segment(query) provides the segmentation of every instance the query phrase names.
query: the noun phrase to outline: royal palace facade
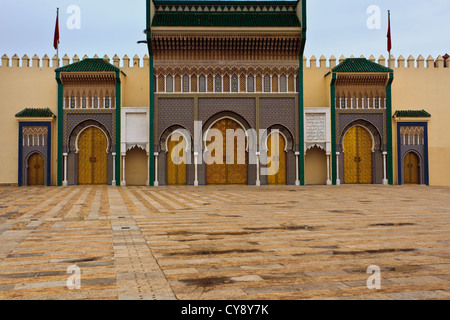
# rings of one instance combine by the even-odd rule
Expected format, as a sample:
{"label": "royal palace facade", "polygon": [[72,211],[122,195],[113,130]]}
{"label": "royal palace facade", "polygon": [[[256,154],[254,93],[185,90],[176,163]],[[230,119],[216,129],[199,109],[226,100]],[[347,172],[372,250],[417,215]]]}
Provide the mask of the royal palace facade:
{"label": "royal palace facade", "polygon": [[[56,57],[3,56],[0,67],[1,127],[0,184],[25,186],[38,185],[76,185],[85,184],[162,186],[167,185],[211,185],[226,184],[273,185],[411,184],[449,186],[450,182],[447,160],[450,156],[450,133],[448,117],[450,72],[449,56],[408,58],[360,57],[304,57],[304,50],[307,40],[306,1],[177,1],[147,0],[146,36],[149,55],[142,57],[63,57],[60,65]],[[222,133],[222,144],[215,146],[219,139],[214,133]],[[244,133],[227,138],[228,131]],[[268,170],[275,161],[278,170]]]}

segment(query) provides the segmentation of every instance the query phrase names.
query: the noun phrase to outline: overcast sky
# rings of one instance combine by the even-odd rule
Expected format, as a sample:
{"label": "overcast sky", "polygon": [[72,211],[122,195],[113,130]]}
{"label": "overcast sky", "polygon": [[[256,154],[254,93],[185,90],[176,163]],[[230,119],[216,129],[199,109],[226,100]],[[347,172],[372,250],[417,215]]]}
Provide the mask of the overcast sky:
{"label": "overcast sky", "polygon": [[[329,57],[333,55],[338,58],[342,55],[347,56],[373,55],[377,58],[381,55],[387,56],[386,42],[387,26],[387,11],[391,9],[392,53],[395,57],[402,55],[406,58],[410,55],[416,57],[421,53],[426,59],[430,54],[435,58],[439,55],[450,54],[450,0],[430,0],[426,1],[410,0],[343,0],[339,1],[323,0],[308,0],[308,24],[306,49],[305,54],[308,58],[314,55],[318,58],[322,55]],[[102,58],[106,53],[111,59],[116,52],[121,58],[126,54],[131,58],[137,53],[141,58],[147,53],[146,46],[136,42],[145,38],[143,31],[145,27],[145,0],[110,0],[106,1],[78,0],[8,0],[2,2],[0,13],[0,56],[6,54],[11,58],[15,53],[21,57],[26,54],[31,58],[36,54],[40,57],[47,53],[51,58],[55,53],[53,46],[53,40],[56,16],[56,8],[60,7],[60,57],[67,53],[71,59],[76,54],[81,58],[86,54],[91,57],[96,53]],[[73,6],[77,6],[80,10],[79,27],[74,19],[75,11],[66,12]],[[369,8],[379,8],[380,13],[377,27],[377,10],[368,12]]]}

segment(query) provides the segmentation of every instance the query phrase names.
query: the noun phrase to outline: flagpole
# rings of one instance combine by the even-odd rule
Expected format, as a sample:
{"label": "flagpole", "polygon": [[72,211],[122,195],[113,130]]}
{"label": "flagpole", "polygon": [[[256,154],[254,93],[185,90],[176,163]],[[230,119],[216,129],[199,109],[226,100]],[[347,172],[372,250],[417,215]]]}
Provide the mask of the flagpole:
{"label": "flagpole", "polygon": [[[391,68],[391,51],[389,46],[389,54],[388,67]],[[388,14],[389,28],[389,41],[391,41],[390,38],[391,34],[390,36],[390,10],[388,10]]]}
{"label": "flagpole", "polygon": [[[60,65],[59,56],[59,40],[58,38],[57,45],[57,63],[58,69]],[[58,29],[58,33],[59,31],[59,8],[57,8],[57,13]]]}

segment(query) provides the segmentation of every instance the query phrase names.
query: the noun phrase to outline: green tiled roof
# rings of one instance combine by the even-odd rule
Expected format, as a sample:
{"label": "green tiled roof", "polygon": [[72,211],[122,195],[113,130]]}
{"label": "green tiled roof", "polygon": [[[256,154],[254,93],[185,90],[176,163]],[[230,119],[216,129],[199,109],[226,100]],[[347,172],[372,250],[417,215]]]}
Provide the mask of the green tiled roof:
{"label": "green tiled roof", "polygon": [[394,115],[394,117],[403,117],[416,118],[431,117],[431,114],[430,114],[426,111],[422,109],[423,110],[397,110]]}
{"label": "green tiled roof", "polygon": [[338,65],[331,70],[334,72],[393,72],[393,70],[372,61],[368,60],[365,58],[348,58]]}
{"label": "green tiled roof", "polygon": [[15,115],[15,117],[53,117],[55,116],[52,111],[48,108],[26,108]]}
{"label": "green tiled roof", "polygon": [[193,1],[187,0],[154,0],[155,5],[199,5],[203,6],[208,5],[226,5],[224,6],[231,5],[263,5],[267,6],[274,5],[296,5],[298,2],[298,0],[289,0],[285,1],[281,0],[277,1],[247,1],[220,1],[214,0],[210,1],[192,0]]}
{"label": "green tiled roof", "polygon": [[297,16],[291,13],[207,13],[157,13],[154,17],[152,26],[196,26],[200,27],[215,26],[252,27],[250,26],[273,27],[300,27],[300,22]]}
{"label": "green tiled roof", "polygon": [[62,67],[55,70],[57,72],[117,72],[121,70],[103,59],[97,58],[90,58]]}

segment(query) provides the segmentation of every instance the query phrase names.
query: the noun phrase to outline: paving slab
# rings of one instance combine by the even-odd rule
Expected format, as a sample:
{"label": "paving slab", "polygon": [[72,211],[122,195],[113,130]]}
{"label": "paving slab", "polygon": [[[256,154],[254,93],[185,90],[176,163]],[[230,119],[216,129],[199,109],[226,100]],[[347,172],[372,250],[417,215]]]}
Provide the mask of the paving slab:
{"label": "paving slab", "polygon": [[[81,300],[85,299],[108,300],[239,300],[287,300],[310,299],[365,300],[399,300],[450,299],[450,188],[442,187],[361,185],[357,186],[247,186],[151,187],[77,186],[36,188],[0,187],[0,300]],[[376,266],[380,272],[380,288],[367,287],[369,277],[378,276],[367,270],[371,266]],[[80,288],[68,288],[68,280],[79,280]]]}

